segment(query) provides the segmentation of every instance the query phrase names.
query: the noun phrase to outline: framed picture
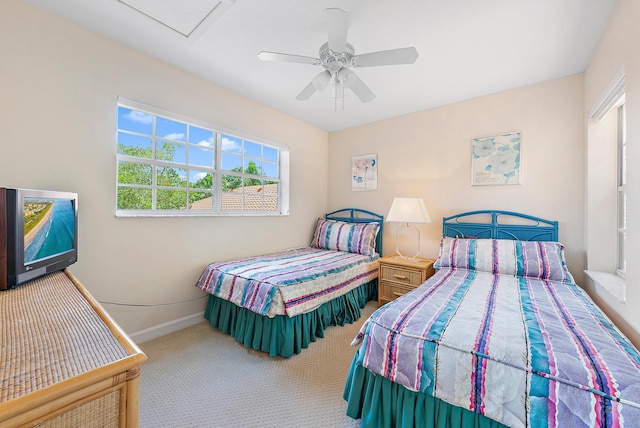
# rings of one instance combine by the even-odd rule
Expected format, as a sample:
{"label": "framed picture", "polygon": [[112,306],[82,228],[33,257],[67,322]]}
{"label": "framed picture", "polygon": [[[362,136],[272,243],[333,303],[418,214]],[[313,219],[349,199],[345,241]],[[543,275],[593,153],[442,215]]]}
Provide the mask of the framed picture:
{"label": "framed picture", "polygon": [[352,157],[352,170],[351,183],[352,191],[364,191],[377,190],[377,154],[370,154],[372,155],[367,155]]}
{"label": "framed picture", "polygon": [[471,185],[503,185],[520,184],[521,172],[520,166],[521,140],[521,132],[512,132],[498,135],[472,139]]}

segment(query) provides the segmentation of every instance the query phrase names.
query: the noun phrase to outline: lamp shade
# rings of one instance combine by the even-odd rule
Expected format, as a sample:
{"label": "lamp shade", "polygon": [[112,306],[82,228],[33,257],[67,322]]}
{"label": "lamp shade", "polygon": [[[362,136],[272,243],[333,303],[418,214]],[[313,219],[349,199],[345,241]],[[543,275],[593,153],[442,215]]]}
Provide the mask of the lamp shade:
{"label": "lamp shade", "polygon": [[419,223],[432,223],[422,198],[413,198],[395,197],[386,219],[387,222]]}

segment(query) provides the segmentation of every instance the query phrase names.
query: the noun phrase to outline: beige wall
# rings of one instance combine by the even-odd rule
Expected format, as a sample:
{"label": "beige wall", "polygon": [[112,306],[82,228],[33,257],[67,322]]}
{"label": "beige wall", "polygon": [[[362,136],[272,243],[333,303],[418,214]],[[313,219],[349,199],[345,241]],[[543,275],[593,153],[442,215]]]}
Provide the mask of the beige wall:
{"label": "beige wall", "polygon": [[[141,304],[185,301],[203,296],[193,285],[207,262],[308,244],[315,218],[325,212],[327,201],[328,134],[173,67],[132,50],[21,1],[3,0],[0,4],[0,71],[2,86],[0,160],[0,186],[75,191],[79,193],[79,261],[71,269],[98,300]],[[291,151],[291,195],[290,216],[281,217],[131,218],[115,218],[115,152],[116,100],[119,95],[243,133],[288,145]],[[130,333],[196,313],[204,309],[205,299],[163,307],[133,308],[105,305],[108,311]]]}
{"label": "beige wall", "polygon": [[[329,151],[329,209],[349,205],[367,208],[386,216],[394,196],[415,196],[423,198],[432,219],[432,224],[422,226],[421,254],[426,257],[437,257],[443,217],[466,211],[482,209],[510,210],[559,221],[560,239],[566,246],[569,267],[580,283],[584,266],[584,150],[583,77],[578,75],[400,117],[330,134]],[[519,130],[522,134],[522,184],[506,186],[470,186],[471,156],[471,138]],[[379,168],[378,191],[352,192],[350,188],[350,157],[377,152]],[[385,223],[384,255],[394,253],[396,224]]]}
{"label": "beige wall", "polygon": [[[640,50],[637,45],[640,38],[640,27],[638,23],[640,16],[640,3],[636,0],[620,0],[617,8],[595,53],[585,74],[585,116],[600,100],[617,72],[623,67],[625,72],[625,85],[627,117],[627,217],[629,221],[627,229],[627,260],[626,303],[620,303],[605,291],[595,286],[590,281],[585,284],[587,289],[630,338],[640,347],[640,340],[640,266],[636,262],[640,256],[640,224],[635,220],[640,218],[640,171],[637,167],[640,163]],[[601,194],[601,182],[594,180],[600,167],[600,160],[598,154],[601,138],[599,132],[601,128],[594,120],[588,120],[587,125],[587,151],[588,155],[587,174],[589,186],[587,193],[588,197],[587,216],[591,232],[587,237],[590,247],[597,247],[599,242],[598,237],[592,231],[602,214],[597,201],[592,199]],[[603,269],[602,264],[591,250],[588,264],[590,269]]]}

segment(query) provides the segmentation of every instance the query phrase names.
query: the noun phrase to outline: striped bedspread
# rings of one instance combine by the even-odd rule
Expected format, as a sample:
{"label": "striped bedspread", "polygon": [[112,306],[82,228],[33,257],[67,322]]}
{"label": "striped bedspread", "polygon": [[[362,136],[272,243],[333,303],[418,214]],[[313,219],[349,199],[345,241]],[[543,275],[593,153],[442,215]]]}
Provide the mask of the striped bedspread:
{"label": "striped bedspread", "polygon": [[305,247],[280,252],[272,254],[214,263],[207,266],[203,272],[196,286],[209,293],[260,314],[271,317],[284,314],[293,316],[313,310],[323,304],[360,286],[378,277],[378,268],[377,255],[373,257],[344,252]]}
{"label": "striped bedspread", "polygon": [[363,342],[355,358],[357,363],[411,390],[424,392],[450,403],[484,415],[511,427],[640,427],[640,354],[576,284],[453,268],[440,270],[422,286],[377,310],[364,325],[353,344]]}

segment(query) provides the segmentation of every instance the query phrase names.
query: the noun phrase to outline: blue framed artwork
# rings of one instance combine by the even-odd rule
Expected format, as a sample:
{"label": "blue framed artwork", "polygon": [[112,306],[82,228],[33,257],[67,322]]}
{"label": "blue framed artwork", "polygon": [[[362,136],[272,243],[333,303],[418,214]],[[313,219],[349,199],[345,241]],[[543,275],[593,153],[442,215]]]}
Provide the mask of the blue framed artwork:
{"label": "blue framed artwork", "polygon": [[471,184],[475,186],[486,185],[505,185],[520,184],[521,174],[520,162],[521,146],[521,132],[511,132],[502,134],[472,139],[472,167]]}

